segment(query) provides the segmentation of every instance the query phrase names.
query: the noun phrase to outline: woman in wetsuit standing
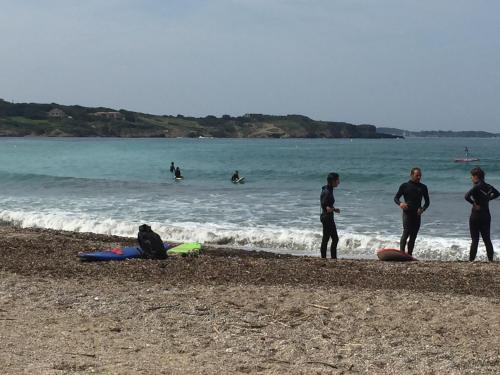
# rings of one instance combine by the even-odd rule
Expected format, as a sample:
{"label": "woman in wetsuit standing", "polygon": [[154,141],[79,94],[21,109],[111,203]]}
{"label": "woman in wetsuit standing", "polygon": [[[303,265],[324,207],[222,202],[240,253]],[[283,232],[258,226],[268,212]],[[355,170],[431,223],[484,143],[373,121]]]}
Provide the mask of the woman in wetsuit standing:
{"label": "woman in wetsuit standing", "polygon": [[320,197],[321,212],[320,216],[320,220],[323,226],[323,233],[320,251],[322,258],[326,258],[328,242],[332,239],[330,251],[331,251],[331,259],[337,259],[337,247],[339,239],[334,218],[334,213],[340,214],[340,209],[334,207],[335,201],[333,193],[333,189],[339,186],[340,182],[340,177],[338,173],[332,172],[327,177],[327,185],[323,186]]}
{"label": "woman in wetsuit standing", "polygon": [[474,262],[477,252],[480,233],[486,248],[488,261],[493,261],[493,257],[494,251],[490,236],[491,216],[489,209],[489,201],[500,197],[500,192],[490,185],[485,182],[485,173],[481,168],[477,167],[471,170],[471,180],[473,184],[473,188],[466,193],[465,200],[472,204],[472,209],[469,221],[470,234],[472,240],[470,248],[470,253],[469,260]]}

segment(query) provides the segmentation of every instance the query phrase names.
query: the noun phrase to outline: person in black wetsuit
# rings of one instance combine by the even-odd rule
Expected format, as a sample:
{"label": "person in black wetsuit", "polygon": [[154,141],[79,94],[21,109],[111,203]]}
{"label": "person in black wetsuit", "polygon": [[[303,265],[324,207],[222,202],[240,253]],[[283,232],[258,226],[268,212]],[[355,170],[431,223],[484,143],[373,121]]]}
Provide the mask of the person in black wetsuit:
{"label": "person in black wetsuit", "polygon": [[[427,187],[420,182],[422,175],[421,168],[412,168],[409,181],[402,184],[394,198],[394,202],[402,209],[403,227],[403,233],[400,242],[400,251],[405,252],[406,244],[408,249],[408,254],[412,255],[416,239],[421,223],[421,216],[425,210],[429,207],[430,201]],[[405,202],[401,202],[400,199],[403,195]],[[423,207],[421,206],[423,198],[425,202]]]}
{"label": "person in black wetsuit", "polygon": [[337,259],[337,247],[339,239],[334,218],[334,213],[340,213],[339,209],[334,207],[335,199],[333,193],[333,189],[337,187],[340,183],[340,178],[338,173],[330,173],[327,177],[327,185],[323,186],[320,197],[321,211],[320,220],[323,226],[323,234],[321,246],[321,257],[326,259],[327,248],[330,238],[332,239],[331,248],[331,259]]}
{"label": "person in black wetsuit", "polygon": [[239,172],[237,171],[235,171],[231,178],[232,183],[233,182],[237,182],[240,179],[239,174]]}
{"label": "person in black wetsuit", "polygon": [[175,172],[175,167],[174,162],[171,162],[170,168],[170,172],[173,173]]}
{"label": "person in black wetsuit", "polygon": [[465,196],[465,200],[472,204],[472,209],[469,221],[470,234],[472,240],[470,250],[469,260],[474,262],[477,252],[480,233],[486,248],[488,261],[493,261],[494,251],[490,236],[491,216],[489,209],[489,201],[500,197],[500,192],[484,181],[485,173],[481,168],[477,167],[471,170],[471,180],[474,185],[472,189],[467,192]]}
{"label": "person in black wetsuit", "polygon": [[175,178],[183,178],[182,174],[181,176],[181,171],[179,167],[176,167],[175,172]]}

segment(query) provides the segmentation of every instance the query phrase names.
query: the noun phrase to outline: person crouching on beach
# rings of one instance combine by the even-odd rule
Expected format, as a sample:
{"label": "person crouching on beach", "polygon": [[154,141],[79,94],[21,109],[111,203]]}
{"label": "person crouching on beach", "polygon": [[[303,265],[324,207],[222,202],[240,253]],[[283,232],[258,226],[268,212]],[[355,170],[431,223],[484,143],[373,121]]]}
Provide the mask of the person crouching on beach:
{"label": "person crouching on beach", "polygon": [[[412,255],[416,239],[421,223],[421,216],[430,205],[430,201],[427,187],[419,181],[422,179],[422,172],[420,168],[416,167],[411,169],[410,174],[410,180],[407,182],[402,184],[399,189],[394,198],[394,202],[402,209],[403,233],[400,240],[400,251],[405,252],[406,244],[408,249],[408,254]],[[400,199],[403,195],[405,202],[401,202]],[[423,198],[425,202],[423,208],[421,205]]]}
{"label": "person crouching on beach", "polygon": [[477,252],[480,233],[486,248],[487,257],[489,261],[493,261],[494,250],[490,236],[491,216],[489,209],[489,201],[498,198],[500,195],[499,191],[485,182],[485,173],[479,166],[470,171],[473,188],[466,193],[465,200],[472,204],[472,208],[469,222],[470,234],[472,240],[470,250],[469,260],[474,262]]}
{"label": "person crouching on beach", "polygon": [[331,259],[337,259],[337,247],[339,239],[334,218],[334,213],[340,213],[339,209],[334,207],[335,199],[333,193],[333,189],[337,187],[340,183],[340,178],[338,173],[330,173],[327,177],[327,185],[323,186],[320,197],[321,211],[320,220],[323,226],[323,234],[321,246],[321,257],[326,259],[327,247],[330,238],[332,239],[331,248]]}

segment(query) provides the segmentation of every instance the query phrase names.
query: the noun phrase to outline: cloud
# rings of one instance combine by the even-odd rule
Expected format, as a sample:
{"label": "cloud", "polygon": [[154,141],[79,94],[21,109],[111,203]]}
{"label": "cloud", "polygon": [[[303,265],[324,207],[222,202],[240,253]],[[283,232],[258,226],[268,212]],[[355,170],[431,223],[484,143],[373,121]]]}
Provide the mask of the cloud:
{"label": "cloud", "polygon": [[4,73],[0,75],[0,97],[22,101],[58,102],[126,108],[157,113],[181,113],[198,115],[255,112],[278,113],[302,113],[318,119],[363,122],[414,129],[427,128],[468,128],[473,120],[479,128],[492,129],[500,122],[500,111],[495,99],[500,80],[497,67],[500,63],[500,2],[485,1],[480,7],[463,0],[433,2],[385,0],[185,0],[181,1],[135,0],[77,0],[17,1],[2,1],[0,17],[0,53]]}

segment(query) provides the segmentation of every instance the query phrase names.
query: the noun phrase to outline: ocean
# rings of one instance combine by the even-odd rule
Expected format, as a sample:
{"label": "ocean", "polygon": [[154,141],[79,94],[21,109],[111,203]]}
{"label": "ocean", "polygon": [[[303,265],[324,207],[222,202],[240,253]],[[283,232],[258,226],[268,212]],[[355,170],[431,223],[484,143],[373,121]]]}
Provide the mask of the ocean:
{"label": "ocean", "polygon": [[[319,256],[321,233],[319,195],[328,173],[334,171],[341,175],[341,184],[335,192],[336,206],[342,210],[336,217],[340,238],[338,256],[348,258],[374,258],[376,250],[383,247],[397,247],[402,229],[400,209],[392,201],[400,183],[407,181],[411,167],[418,166],[423,170],[423,182],[429,187],[431,206],[424,216],[414,255],[420,259],[439,260],[463,260],[467,258],[469,244],[468,219],[470,207],[462,196],[471,187],[469,172],[473,165],[454,164],[454,158],[462,157],[465,146],[481,160],[478,164],[486,170],[488,182],[500,188],[500,139],[417,138],[372,140],[360,139],[168,139],[2,138],[0,142],[0,221],[26,227],[36,227],[136,237],[139,224],[148,223],[167,241],[193,241],[246,249],[261,249],[290,254]],[[493,243],[500,252],[500,199],[491,203]],[[170,161],[180,166],[185,179],[177,183],[169,171]],[[246,178],[244,184],[231,184],[230,179],[235,169]],[[484,246],[480,244],[478,259],[485,259]]]}

